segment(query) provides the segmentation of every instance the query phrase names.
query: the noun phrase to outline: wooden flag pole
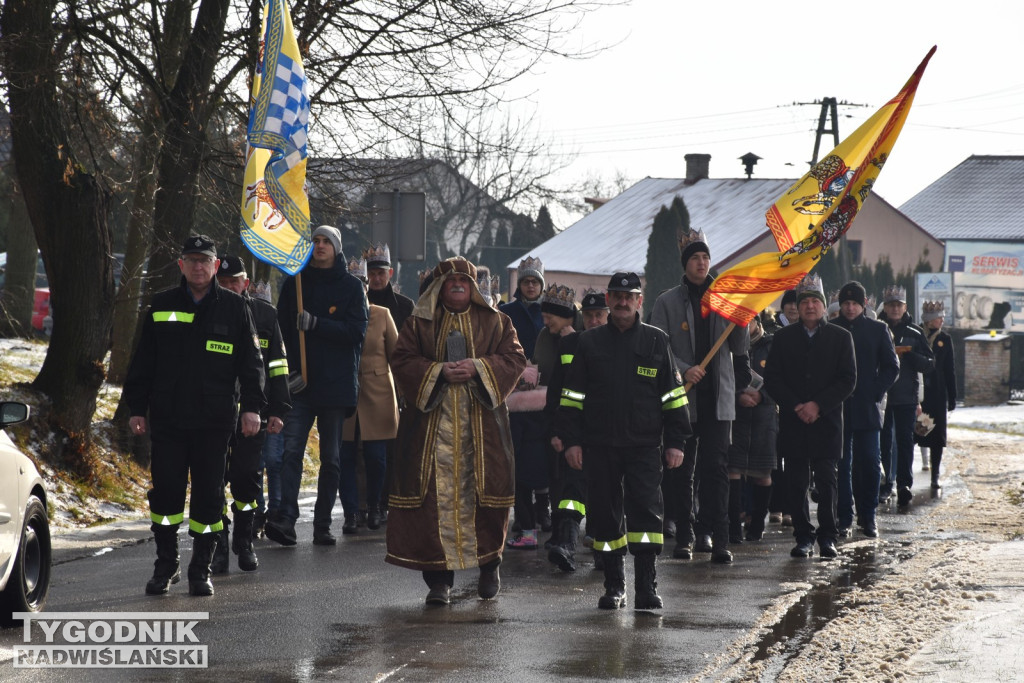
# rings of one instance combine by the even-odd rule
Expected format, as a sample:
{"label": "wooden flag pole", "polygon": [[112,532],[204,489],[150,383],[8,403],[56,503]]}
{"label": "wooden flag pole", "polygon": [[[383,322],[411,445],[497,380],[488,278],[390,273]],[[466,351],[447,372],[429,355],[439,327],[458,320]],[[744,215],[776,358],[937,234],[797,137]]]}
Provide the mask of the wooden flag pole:
{"label": "wooden flag pole", "polygon": [[[730,334],[736,326],[736,323],[730,322],[723,332],[712,347],[699,366],[701,369],[705,369]],[[689,392],[694,385],[693,383],[689,382],[684,387],[684,391]]]}
{"label": "wooden flag pole", "polygon": [[[307,382],[307,365],[306,360],[305,337],[304,331],[300,328],[298,332],[300,356],[300,366],[303,385],[305,386]],[[298,314],[303,311],[303,299],[301,281],[301,272],[297,272],[295,276],[296,294]]]}

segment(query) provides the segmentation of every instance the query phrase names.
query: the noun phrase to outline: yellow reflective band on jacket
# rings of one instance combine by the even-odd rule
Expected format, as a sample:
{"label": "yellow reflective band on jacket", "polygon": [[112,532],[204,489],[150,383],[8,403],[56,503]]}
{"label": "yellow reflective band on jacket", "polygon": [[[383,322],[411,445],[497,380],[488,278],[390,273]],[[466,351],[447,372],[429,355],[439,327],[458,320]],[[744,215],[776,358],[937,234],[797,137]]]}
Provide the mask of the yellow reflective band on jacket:
{"label": "yellow reflective band on jacket", "polygon": [[574,354],[563,354],[559,357],[562,365],[567,365],[571,364],[574,358]]}
{"label": "yellow reflective band on jacket", "polygon": [[150,514],[152,522],[157,525],[164,526],[174,526],[182,523],[184,519],[184,512],[171,515],[162,515],[152,512]]}
{"label": "yellow reflective band on jacket", "polygon": [[259,342],[260,346],[261,349],[265,349],[269,348],[270,340],[267,338],[259,338]]}
{"label": "yellow reflective band on jacket", "polygon": [[582,502],[569,499],[559,501],[558,509],[563,510],[567,510],[579,512],[581,515],[586,516],[586,507]]}
{"label": "yellow reflective band on jacket", "polygon": [[687,405],[688,401],[684,387],[680,386],[662,396],[662,411],[678,408]]}
{"label": "yellow reflective band on jacket", "polygon": [[659,544],[663,545],[664,538],[662,533],[654,532],[627,532],[627,538],[629,543],[634,544],[644,543],[655,544]]}
{"label": "yellow reflective band on jacket", "polygon": [[585,394],[578,392],[563,388],[561,394],[560,405],[563,406],[575,408],[582,410],[583,408],[583,402],[585,399]]}
{"label": "yellow reflective band on jacket", "polygon": [[610,552],[625,547],[627,544],[627,537],[625,535],[617,539],[610,541],[598,541],[596,538],[593,544],[593,550],[601,552]]}
{"label": "yellow reflective band on jacket", "polygon": [[211,340],[207,340],[205,349],[208,351],[225,354],[229,355],[233,353],[233,344]]}
{"label": "yellow reflective band on jacket", "polygon": [[154,322],[177,322],[192,323],[196,314],[192,313],[171,311],[152,311],[152,318]]}
{"label": "yellow reflective band on jacket", "polygon": [[244,502],[236,500],[233,503],[236,510],[244,512],[257,509],[258,505],[257,501],[249,502]]}
{"label": "yellow reflective band on jacket", "polygon": [[224,527],[223,520],[219,520],[214,524],[204,524],[191,519],[189,521],[189,527],[190,531],[200,534],[209,534],[218,533],[223,530]]}
{"label": "yellow reflective band on jacket", "polygon": [[268,362],[268,377],[274,377],[282,375],[287,375],[289,371],[288,368],[288,364],[286,359],[279,359],[277,360],[272,360]]}

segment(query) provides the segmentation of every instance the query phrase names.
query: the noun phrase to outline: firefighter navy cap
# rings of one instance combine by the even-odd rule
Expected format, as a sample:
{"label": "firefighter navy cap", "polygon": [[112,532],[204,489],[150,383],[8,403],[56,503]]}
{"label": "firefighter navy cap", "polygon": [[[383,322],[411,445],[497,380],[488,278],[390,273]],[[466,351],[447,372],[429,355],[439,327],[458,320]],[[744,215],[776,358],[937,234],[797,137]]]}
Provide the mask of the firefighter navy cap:
{"label": "firefighter navy cap", "polygon": [[186,239],[183,245],[181,254],[204,254],[213,258],[217,258],[216,249],[213,241],[209,236],[201,234],[197,235],[193,234]]}
{"label": "firefighter navy cap", "polygon": [[642,293],[641,282],[639,276],[633,272],[616,272],[611,278],[607,290],[614,291],[634,293]]}
{"label": "firefighter navy cap", "polygon": [[230,255],[222,255],[219,257],[220,263],[217,274],[218,277],[243,277],[247,275],[245,267],[242,261],[239,257]]}

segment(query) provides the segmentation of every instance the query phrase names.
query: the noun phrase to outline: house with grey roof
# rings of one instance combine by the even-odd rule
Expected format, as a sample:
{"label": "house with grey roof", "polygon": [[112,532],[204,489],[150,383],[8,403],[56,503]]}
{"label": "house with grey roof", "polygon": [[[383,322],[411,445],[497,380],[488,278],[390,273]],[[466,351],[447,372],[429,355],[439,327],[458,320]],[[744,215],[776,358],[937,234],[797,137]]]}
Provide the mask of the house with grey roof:
{"label": "house with grey roof", "polygon": [[[528,252],[543,261],[546,280],[575,288],[579,296],[584,287],[605,288],[610,275],[617,271],[635,271],[643,277],[649,240],[655,216],[662,206],[669,206],[676,195],[682,198],[689,212],[691,227],[703,229],[708,236],[713,264],[719,272],[755,254],[778,250],[765,223],[765,211],[798,179],[726,178],[709,178],[710,154],[687,154],[686,158],[686,176],[682,178],[645,178],[612,199],[596,203],[599,207],[554,237]],[[942,244],[935,237],[873,192],[868,198],[848,233],[846,242],[853,264],[876,263],[881,256],[888,257],[895,271],[913,268],[923,256],[938,271],[942,261]],[[509,291],[514,291],[517,260],[509,264]]]}
{"label": "house with grey roof", "polygon": [[969,329],[995,328],[1024,333],[1024,203],[1020,202],[1021,188],[1024,184],[1024,156],[1002,156],[972,155],[902,205],[899,210],[945,243],[944,270],[952,274],[953,302],[952,322],[957,327]]}

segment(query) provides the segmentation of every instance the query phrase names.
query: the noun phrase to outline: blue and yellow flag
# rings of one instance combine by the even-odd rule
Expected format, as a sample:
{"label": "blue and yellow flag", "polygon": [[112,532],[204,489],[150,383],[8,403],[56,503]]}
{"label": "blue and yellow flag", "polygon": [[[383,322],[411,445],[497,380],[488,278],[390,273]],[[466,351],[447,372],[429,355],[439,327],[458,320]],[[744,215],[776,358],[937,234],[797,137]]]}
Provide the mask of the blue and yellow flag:
{"label": "blue and yellow flag", "polygon": [[906,120],[918,86],[927,64],[937,48],[933,47],[898,94],[813,167],[767,210],[766,222],[779,250],[756,255],[728,269],[715,280],[702,299],[702,313],[716,312],[738,325],[745,325],[784,291],[795,287],[849,228],[869,194]]}
{"label": "blue and yellow flag", "polygon": [[292,276],[302,269],[312,253],[309,204],[306,191],[307,143],[309,104],[306,79],[286,0],[266,0],[260,54],[251,90],[245,169],[241,202],[241,238],[253,255]]}

